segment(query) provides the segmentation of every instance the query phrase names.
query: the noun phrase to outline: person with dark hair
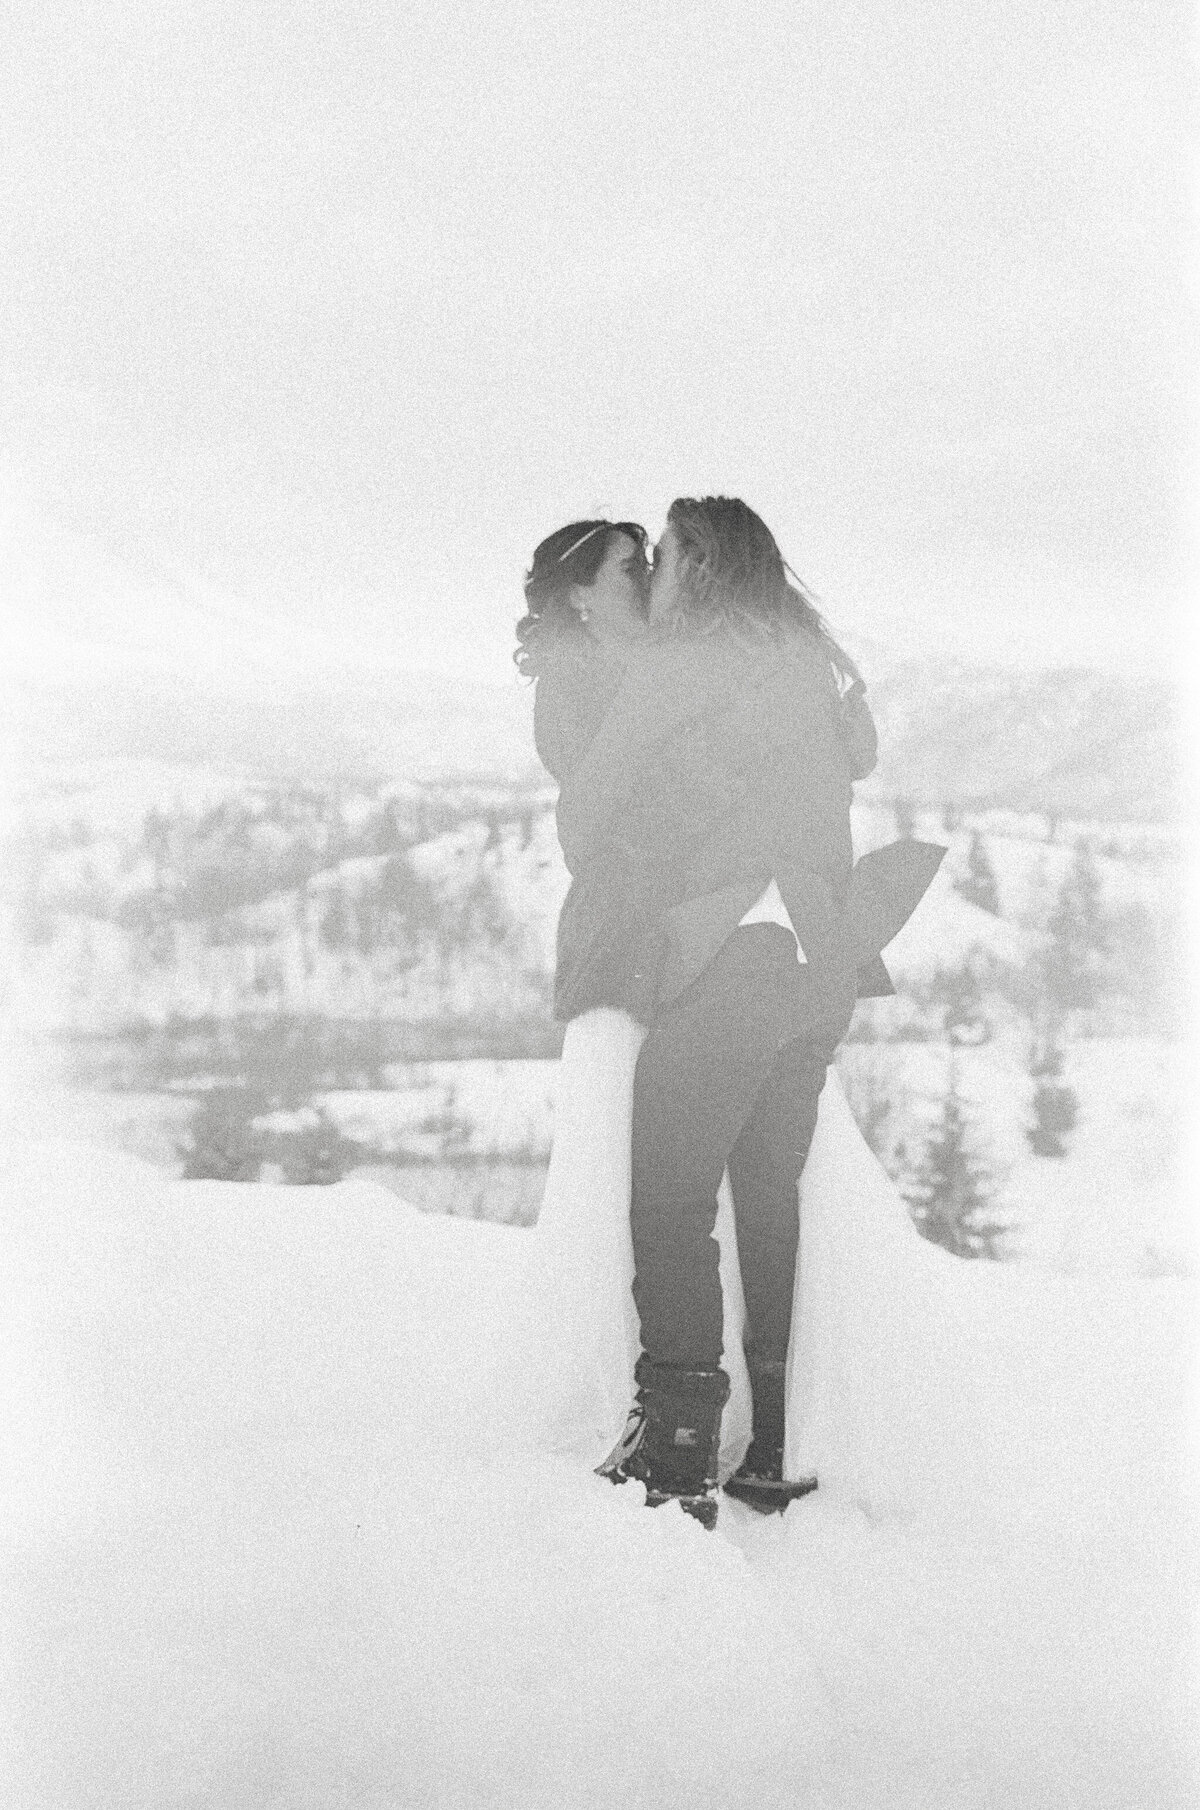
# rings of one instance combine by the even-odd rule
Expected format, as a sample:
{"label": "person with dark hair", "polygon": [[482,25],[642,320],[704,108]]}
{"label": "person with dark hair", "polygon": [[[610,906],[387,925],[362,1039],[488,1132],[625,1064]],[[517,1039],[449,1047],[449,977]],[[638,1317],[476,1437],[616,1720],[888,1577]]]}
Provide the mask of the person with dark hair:
{"label": "person with dark hair", "polygon": [[640,524],[599,519],[570,523],[539,542],[523,584],[527,611],[517,625],[518,646],[513,659],[523,675],[538,678],[562,658],[580,663],[599,650],[607,650],[647,635],[647,533]]}
{"label": "person with dark hair", "polygon": [[594,520],[570,523],[538,544],[524,582],[526,613],[518,624],[514,660],[521,674],[535,680],[535,742],[540,759],[555,778],[562,779],[594,732],[618,686],[633,644],[648,637],[646,531],[639,523]]}
{"label": "person with dark hair", "polygon": [[652,1504],[675,1499],[708,1526],[715,1520],[716,1459],[728,1377],[722,1365],[724,1327],[714,1228],[720,1180],[727,1165],[734,1195],[753,1407],[751,1448],[729,1488],[760,1508],[781,1507],[812,1483],[783,1477],[786,1362],[798,1242],[797,1180],[813,1133],[824,1075],[859,995],[892,990],[878,953],[915,904],[933,869],[918,843],[903,858],[868,856],[866,887],[853,888],[849,814],[852,783],[873,766],[876,740],[861,678],[787,568],[765,523],[736,498],[676,501],[657,551],[650,596],[650,630],[597,710],[582,711],[569,759],[560,764],[559,835],[573,880],[560,925],[556,1010],[567,1019],[598,1005],[624,1008],[646,1027],[633,1085],[631,1227],[642,1349],[628,1426],[600,1471],[616,1481],[639,1477]]}
{"label": "person with dark hair", "polygon": [[[568,781],[597,732],[635,656],[646,654],[649,641],[647,535],[636,523],[586,519],[561,528],[538,544],[524,582],[526,613],[517,626],[518,647],[513,657],[521,673],[535,681],[534,734],[539,759],[561,786]],[[657,880],[657,863],[632,861],[609,849],[602,861],[589,863],[573,878],[559,918],[555,986],[555,1017],[566,1022],[597,1006],[628,1006],[634,990],[633,953],[639,929],[670,902]]]}

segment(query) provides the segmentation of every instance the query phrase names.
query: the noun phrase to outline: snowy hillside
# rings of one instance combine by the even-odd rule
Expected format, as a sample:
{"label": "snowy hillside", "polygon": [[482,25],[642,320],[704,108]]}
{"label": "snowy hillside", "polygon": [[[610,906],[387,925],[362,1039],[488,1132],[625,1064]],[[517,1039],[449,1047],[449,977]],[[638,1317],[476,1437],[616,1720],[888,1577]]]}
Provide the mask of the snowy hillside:
{"label": "snowy hillside", "polygon": [[1195,1301],[1188,1283],[1067,1281],[954,1260],[917,1240],[918,1286],[934,1290],[945,1335],[923,1372],[903,1357],[911,1425],[930,1419],[941,1439],[927,1480],[882,1444],[869,1496],[832,1481],[777,1522],[725,1502],[716,1533],[593,1477],[584,1452],[539,1445],[522,1413],[514,1331],[539,1263],[536,1233],[419,1215],[362,1182],[324,1191],[171,1184],[129,1160],[65,1144],[15,1149],[5,1161],[5,1634],[10,1724],[0,1768],[5,1810],[397,1810],[436,1805],[442,1810],[792,1810],[1182,1810],[1197,1800],[1182,1425]]}
{"label": "snowy hillside", "polygon": [[[122,781],[120,768],[78,774],[31,797],[14,823],[8,877],[24,946],[14,987],[19,1018],[33,1025],[96,1031],[266,1009],[354,1019],[548,1011],[556,922],[568,881],[555,834],[552,789],[393,782],[365,789],[220,781],[211,769],[178,770],[139,762]],[[1164,941],[1181,892],[1183,838],[1152,826],[1111,825],[1102,833],[1047,841],[1045,823],[1014,822],[1003,813],[973,817],[995,872],[995,910],[983,910],[960,892],[968,835],[945,806],[914,815],[913,828],[951,851],[921,907],[888,948],[888,966],[899,984],[978,961],[1011,972],[1027,967],[1082,841],[1094,850],[1098,886],[1112,924],[1110,955],[1125,985],[1151,983],[1144,955],[1157,933]],[[860,853],[897,835],[897,811],[868,799],[853,808],[855,844]]]}
{"label": "snowy hillside", "polygon": [[[30,799],[13,833],[6,876],[16,928],[8,987],[11,1079],[3,1120],[19,1134],[86,1136],[195,1177],[328,1182],[363,1170],[423,1208],[527,1222],[535,1217],[553,1121],[551,1094],[561,1031],[550,1019],[555,927],[567,880],[555,833],[551,788],[395,781],[366,788],[241,780],[147,764],[81,772]],[[1185,839],[1162,825],[1064,825],[1002,812],[964,817],[947,806],[909,811],[865,798],[854,806],[854,840],[861,853],[908,830],[950,847],[926,898],[886,951],[897,997],[860,1002],[839,1065],[860,1123],[889,1172],[905,1185],[955,1080],[1006,1232],[988,1254],[1033,1257],[1052,1268],[1190,1273],[1196,1250],[1174,1177],[1187,1066],[1178,1049],[1186,1007],[1178,952]],[[1065,1133],[1042,1149],[1035,1062],[1049,1020],[1059,1036]]]}
{"label": "snowy hillside", "polygon": [[1149,679],[1124,679],[1083,669],[1015,670],[937,657],[889,663],[876,673],[869,692],[880,733],[880,766],[870,785],[886,795],[955,800],[974,809],[1038,810],[1056,816],[1167,821],[1179,812],[1179,699],[1167,686]]}

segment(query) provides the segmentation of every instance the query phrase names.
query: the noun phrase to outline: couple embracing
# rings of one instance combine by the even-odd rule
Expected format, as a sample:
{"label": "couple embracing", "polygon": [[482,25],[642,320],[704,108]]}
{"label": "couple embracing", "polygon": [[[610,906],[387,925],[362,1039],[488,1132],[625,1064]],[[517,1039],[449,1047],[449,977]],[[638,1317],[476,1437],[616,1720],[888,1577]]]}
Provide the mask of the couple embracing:
{"label": "couple embracing", "polygon": [[853,863],[850,827],[852,784],[873,770],[877,741],[861,677],[789,570],[766,524],[740,499],[677,499],[650,562],[645,531],[634,522],[576,521],[540,543],[527,576],[516,663],[536,680],[535,735],[539,757],[559,783],[558,832],[571,881],[558,929],[555,1013],[568,1022],[616,1010],[639,1026],[629,1131],[628,1220],[640,1341],[635,1398],[624,1433],[598,1470],[616,1482],[640,1479],[650,1506],[674,1499],[706,1526],[715,1523],[722,1411],[729,1393],[716,1219],[723,1175],[732,1193],[752,1410],[751,1444],[724,1488],[761,1510],[782,1509],[815,1480],[785,1477],[786,1369],[799,1245],[798,1182],[814,1133],[825,1075],[858,998],[893,991],[880,952],[923,894],[943,851],[908,839]]}

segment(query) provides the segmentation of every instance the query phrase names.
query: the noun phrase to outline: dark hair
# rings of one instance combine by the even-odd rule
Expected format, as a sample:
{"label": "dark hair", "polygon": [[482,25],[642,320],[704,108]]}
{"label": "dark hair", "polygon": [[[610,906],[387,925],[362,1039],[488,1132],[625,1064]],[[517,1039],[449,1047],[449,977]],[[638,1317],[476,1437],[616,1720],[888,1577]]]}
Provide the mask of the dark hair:
{"label": "dark hair", "polygon": [[570,601],[571,586],[590,587],[595,581],[614,533],[627,535],[644,549],[648,538],[642,525],[630,522],[608,522],[604,518],[571,522],[544,539],[537,547],[524,581],[526,613],[516,626],[518,645],[512,657],[523,676],[537,677],[546,653],[577,651],[583,655],[590,639]]}
{"label": "dark hair", "polygon": [[819,641],[840,682],[861,681],[858,669],[831,634],[810,595],[786,563],[771,532],[759,516],[740,499],[723,497],[677,498],[670,506],[667,519],[679,542],[683,604],[673,625],[677,632],[702,633],[726,627],[751,639],[776,638],[799,629]]}

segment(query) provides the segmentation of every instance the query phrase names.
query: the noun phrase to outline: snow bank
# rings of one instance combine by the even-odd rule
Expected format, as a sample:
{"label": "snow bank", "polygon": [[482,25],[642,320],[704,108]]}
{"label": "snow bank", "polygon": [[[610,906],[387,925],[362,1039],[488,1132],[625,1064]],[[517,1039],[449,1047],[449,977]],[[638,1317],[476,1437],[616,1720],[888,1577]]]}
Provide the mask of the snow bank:
{"label": "snow bank", "polygon": [[[12,1809],[408,1810],[412,1806],[806,1806],[898,1810],[1097,1810],[1192,1803],[1197,1779],[1186,1710],[1192,1658],[1182,1465],[1193,1296],[1180,1279],[1105,1284],[939,1261],[945,1313],[994,1332],[991,1406],[999,1425],[1024,1427],[1021,1461],[1038,1488],[991,1514],[990,1428],[947,1419],[946,1473],[960,1462],[971,1483],[954,1516],[831,1487],[769,1523],[728,1502],[713,1536],[672,1508],[647,1514],[633,1485],[614,1490],[569,1453],[525,1450],[512,1359],[533,1233],[419,1214],[361,1182],[324,1190],[165,1183],[149,1168],[78,1144],[20,1148],[5,1160],[5,1588],[14,1733],[0,1762],[0,1799]],[[1019,1323],[1030,1341],[1021,1363],[999,1333]],[[954,1381],[929,1378],[944,1415]]]}

